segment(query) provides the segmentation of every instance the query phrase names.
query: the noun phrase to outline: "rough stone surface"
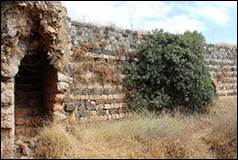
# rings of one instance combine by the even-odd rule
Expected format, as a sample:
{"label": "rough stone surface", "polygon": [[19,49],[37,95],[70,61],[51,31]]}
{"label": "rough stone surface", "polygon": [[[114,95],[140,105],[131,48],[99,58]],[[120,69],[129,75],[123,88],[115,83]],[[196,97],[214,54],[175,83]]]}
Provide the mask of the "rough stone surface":
{"label": "rough stone surface", "polygon": [[57,89],[60,93],[64,93],[68,91],[69,87],[69,84],[65,82],[58,82],[57,85]]}
{"label": "rough stone surface", "polygon": [[1,127],[4,128],[13,128],[14,126],[14,114],[12,113],[1,113]]}
{"label": "rough stone surface", "polygon": [[[129,60],[129,55],[133,55],[138,52],[138,45],[150,37],[150,33],[144,33],[128,30],[124,30],[106,26],[97,26],[85,23],[71,22],[70,18],[66,17],[66,10],[60,6],[60,2],[53,2],[39,1],[35,2],[27,1],[20,1],[15,2],[3,3],[3,5],[12,7],[4,7],[0,14],[4,16],[1,20],[1,102],[1,158],[14,158],[14,134],[17,133],[29,135],[34,132],[37,132],[30,127],[34,122],[39,120],[35,109],[25,109],[18,108],[14,110],[15,106],[14,101],[27,105],[28,108],[34,107],[39,101],[36,90],[40,85],[33,84],[28,86],[24,83],[17,86],[21,90],[20,96],[14,96],[14,80],[19,69],[23,57],[29,54],[34,54],[34,49],[38,48],[45,48],[50,65],[54,66],[57,75],[55,79],[49,72],[45,73],[48,79],[44,84],[47,103],[45,107],[55,121],[61,121],[67,118],[68,115],[75,115],[79,120],[86,121],[106,120],[124,118],[130,116],[129,111],[125,102],[125,89],[122,82],[124,76],[122,73],[122,67],[125,62]],[[206,52],[205,58],[215,87],[219,96],[237,95],[237,47],[217,46],[209,44],[205,46]],[[27,149],[28,145],[26,146],[24,141],[17,146],[24,152],[25,157],[31,157],[31,151]],[[30,44],[27,39],[32,38],[31,35],[33,31],[42,37],[41,41],[34,41]],[[22,82],[35,80],[40,77],[31,76],[32,79],[23,78]],[[27,67],[33,74],[35,62]],[[22,128],[14,130],[17,124],[26,125]],[[14,120],[14,114],[17,118]],[[20,115],[20,118],[15,115]],[[34,118],[29,119],[30,116]]]}
{"label": "rough stone surface", "polygon": [[219,46],[210,44],[205,47],[206,51],[205,59],[208,67],[215,86],[217,91],[218,95],[222,96],[237,95],[237,47]]}
{"label": "rough stone surface", "polygon": [[1,92],[1,106],[11,105],[13,102],[13,98],[14,94],[12,90],[8,90]]}
{"label": "rough stone surface", "polygon": [[69,103],[65,105],[64,110],[67,112],[73,112],[75,110],[76,106],[72,103]]}
{"label": "rough stone surface", "polygon": [[15,76],[18,71],[18,66],[15,65],[11,63],[10,64],[4,63],[2,63],[1,66],[1,75],[4,77],[11,78]]}
{"label": "rough stone surface", "polygon": [[68,77],[67,76],[60,72],[58,72],[58,81],[63,82],[69,82],[70,81]]}
{"label": "rough stone surface", "polygon": [[[106,87],[107,82],[100,84],[100,79],[95,79],[94,74],[90,69],[83,72],[78,72],[84,64],[79,62],[91,58],[95,61],[99,59],[106,60],[105,66],[112,69],[119,62],[123,64],[125,60],[128,60],[130,54],[136,53],[138,45],[140,44],[148,38],[150,38],[150,34],[146,33],[141,33],[136,31],[126,30],[121,30],[116,28],[91,25],[91,24],[75,22],[71,22],[70,27],[71,40],[73,48],[76,48],[73,53],[72,57],[69,61],[72,63],[73,69],[72,74],[73,84],[70,91],[71,96],[75,98],[74,103],[79,100],[81,104],[74,105],[78,107],[79,117],[92,116],[90,111],[96,111],[98,116],[103,115],[107,115],[109,119],[117,118],[121,116],[111,116],[112,114],[127,113],[128,111],[124,102],[124,97],[116,94],[124,93],[123,88],[117,88],[117,85],[111,84],[111,88]],[[236,95],[237,81],[236,74],[237,76],[237,51],[236,47],[218,46],[208,44],[204,47],[206,52],[205,57],[209,70],[217,91],[218,95],[223,96],[232,95]],[[219,70],[219,68],[225,68],[227,72],[225,78],[221,79],[222,75]],[[112,73],[123,77],[121,70],[115,69]],[[78,54],[85,54],[86,58],[82,56],[78,58]],[[108,63],[113,60],[112,64]],[[87,78],[89,82],[85,81]]]}
{"label": "rough stone surface", "polygon": [[[56,72],[60,72],[59,77],[59,81],[67,81],[67,70],[65,65],[71,54],[71,41],[68,32],[68,26],[65,20],[66,11],[60,4],[60,2],[48,1],[37,1],[33,2],[29,1],[10,1],[1,3],[1,73],[1,136],[1,154],[1,158],[14,158],[14,133],[21,133],[29,136],[34,131],[28,126],[35,123],[36,115],[25,115],[22,113],[34,113],[29,108],[30,112],[23,111],[19,111],[19,108],[28,107],[36,107],[39,103],[40,99],[36,90],[38,86],[34,84],[35,80],[41,78],[32,76],[37,68],[33,68],[41,61],[41,57],[29,63],[23,63],[23,58],[34,54],[35,50],[41,48],[43,53],[45,52],[49,61],[48,63],[53,67]],[[56,91],[57,87],[61,90],[65,91],[69,86],[64,84],[57,86],[57,80],[52,80],[51,70],[45,73],[48,77],[48,81],[44,84],[46,95],[52,96]],[[24,74],[16,74],[20,72],[20,67],[25,67],[28,74],[28,76],[23,77]],[[16,113],[7,111],[8,107],[15,108],[14,99],[18,106]],[[45,108],[52,112],[53,106],[54,105],[46,104]],[[15,125],[20,124],[24,124],[24,127],[17,130],[18,126],[15,130]],[[16,88],[14,88],[14,81],[17,79],[24,83],[17,83]],[[62,102],[62,97],[58,97],[54,100]],[[14,91],[21,92],[14,95]],[[55,114],[59,116],[62,120],[62,115]],[[33,85],[28,85],[30,81]],[[49,99],[46,98],[47,104]],[[28,153],[26,150],[26,154],[28,157]],[[63,112],[63,106],[61,110]]]}

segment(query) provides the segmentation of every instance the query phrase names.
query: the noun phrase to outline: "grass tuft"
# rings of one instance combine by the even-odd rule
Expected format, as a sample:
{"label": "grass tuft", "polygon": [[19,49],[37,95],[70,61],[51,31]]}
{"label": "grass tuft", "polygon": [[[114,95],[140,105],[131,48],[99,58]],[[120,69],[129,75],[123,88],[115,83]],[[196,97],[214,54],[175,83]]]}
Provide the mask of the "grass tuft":
{"label": "grass tuft", "polygon": [[210,109],[209,113],[197,115],[186,115],[179,113],[172,114],[164,113],[160,115],[152,114],[147,113],[143,115],[137,114],[133,117],[124,120],[116,121],[108,121],[92,123],[79,123],[75,121],[62,124],[54,124],[47,126],[39,133],[40,141],[36,149],[37,157],[44,158],[199,158],[203,159],[212,158],[222,158],[226,159],[231,158],[237,158],[237,118],[236,116],[237,112],[236,97],[232,98],[220,98]]}

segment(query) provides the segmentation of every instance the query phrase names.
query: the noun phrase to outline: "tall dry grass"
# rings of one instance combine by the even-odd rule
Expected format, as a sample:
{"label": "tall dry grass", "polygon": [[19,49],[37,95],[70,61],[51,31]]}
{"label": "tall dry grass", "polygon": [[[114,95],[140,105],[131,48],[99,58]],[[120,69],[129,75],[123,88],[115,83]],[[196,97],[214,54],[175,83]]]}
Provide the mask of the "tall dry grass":
{"label": "tall dry grass", "polygon": [[185,115],[178,113],[172,115],[165,113],[160,115],[148,114],[135,115],[133,118],[119,121],[112,121],[92,123],[81,123],[75,122],[58,124],[54,124],[44,127],[39,134],[39,139],[40,141],[36,148],[36,158],[203,158],[237,158],[237,127],[237,112],[236,97],[234,98],[219,99],[215,105],[210,107],[210,111],[208,114],[196,115]]}

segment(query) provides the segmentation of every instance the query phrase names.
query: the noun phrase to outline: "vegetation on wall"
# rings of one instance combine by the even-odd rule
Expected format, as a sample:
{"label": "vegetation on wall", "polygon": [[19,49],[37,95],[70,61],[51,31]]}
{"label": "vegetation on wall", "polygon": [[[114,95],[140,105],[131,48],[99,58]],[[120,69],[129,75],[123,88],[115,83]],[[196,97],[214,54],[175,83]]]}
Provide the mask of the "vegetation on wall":
{"label": "vegetation on wall", "polygon": [[212,85],[212,81],[204,60],[204,38],[200,33],[194,32],[186,32],[183,34],[172,34],[165,32],[156,30],[147,41],[140,46],[138,54],[134,54],[125,67],[126,80],[128,87],[130,90],[130,94],[128,98],[128,103],[131,108],[136,110],[141,109],[157,110],[166,109],[176,109],[181,108],[185,111],[203,111],[209,103],[211,103],[215,95],[215,91]]}
{"label": "vegetation on wall", "polygon": [[[119,84],[122,82],[122,78],[120,73],[122,70],[122,63],[120,60],[116,60],[101,58],[96,58],[92,57],[89,55],[87,55],[87,52],[92,52],[95,47],[95,45],[91,42],[87,42],[84,44],[79,48],[75,48],[74,50],[75,54],[74,56],[74,60],[76,60],[79,62],[75,68],[74,72],[75,74],[74,75],[79,77],[75,77],[74,80],[78,80],[82,83],[86,84],[96,82],[98,82],[102,84],[108,83]],[[121,58],[121,49],[118,49],[118,51],[116,51],[116,55],[115,57]],[[91,76],[87,76],[87,74],[89,75]]]}

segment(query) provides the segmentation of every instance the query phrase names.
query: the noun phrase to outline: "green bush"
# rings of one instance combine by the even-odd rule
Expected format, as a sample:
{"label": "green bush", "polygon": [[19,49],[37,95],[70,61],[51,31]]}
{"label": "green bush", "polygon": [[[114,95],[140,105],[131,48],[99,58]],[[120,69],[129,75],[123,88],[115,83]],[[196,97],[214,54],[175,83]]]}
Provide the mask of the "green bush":
{"label": "green bush", "polygon": [[159,110],[164,108],[169,109],[175,109],[182,106],[182,108],[188,111],[200,111],[206,108],[207,105],[212,102],[212,100],[215,95],[215,90],[214,90],[208,69],[205,64],[204,57],[204,45],[205,41],[203,36],[199,33],[195,32],[186,32],[183,34],[172,34],[161,31],[154,31],[150,38],[140,46],[139,53],[135,56],[140,60],[135,61],[135,57],[130,59],[129,63],[125,64],[125,69],[126,81],[128,88],[132,88],[130,92],[130,96],[128,98],[128,103],[131,108],[136,109],[142,109]]}

